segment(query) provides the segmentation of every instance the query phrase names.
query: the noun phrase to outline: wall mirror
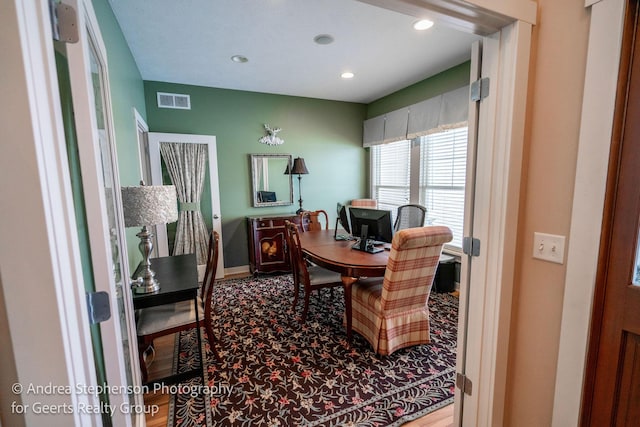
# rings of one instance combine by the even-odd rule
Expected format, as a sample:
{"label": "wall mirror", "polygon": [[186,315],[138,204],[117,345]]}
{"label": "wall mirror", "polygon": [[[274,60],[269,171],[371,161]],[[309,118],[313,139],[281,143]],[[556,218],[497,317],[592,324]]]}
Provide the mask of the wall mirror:
{"label": "wall mirror", "polygon": [[292,161],[292,156],[288,154],[250,154],[252,181],[252,195],[253,207],[281,206],[293,204],[292,176],[284,173]]}

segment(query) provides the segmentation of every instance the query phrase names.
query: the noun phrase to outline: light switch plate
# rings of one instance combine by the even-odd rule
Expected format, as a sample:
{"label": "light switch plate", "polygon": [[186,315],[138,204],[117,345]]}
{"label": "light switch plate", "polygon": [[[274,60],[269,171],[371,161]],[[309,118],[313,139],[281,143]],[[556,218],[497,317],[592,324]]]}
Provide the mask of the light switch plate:
{"label": "light switch plate", "polygon": [[556,263],[563,264],[564,260],[565,236],[555,235],[537,232],[534,232],[533,257],[539,259]]}

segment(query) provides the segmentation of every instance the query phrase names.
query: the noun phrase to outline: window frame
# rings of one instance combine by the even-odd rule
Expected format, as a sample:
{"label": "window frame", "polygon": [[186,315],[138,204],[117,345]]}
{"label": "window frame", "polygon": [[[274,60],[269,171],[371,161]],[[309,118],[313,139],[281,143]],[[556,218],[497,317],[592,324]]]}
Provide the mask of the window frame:
{"label": "window frame", "polygon": [[[409,200],[405,203],[425,204],[421,202],[421,194],[426,190],[426,186],[421,185],[422,165],[421,150],[421,146],[425,144],[429,137],[446,133],[459,131],[464,127],[467,138],[464,144],[465,148],[464,163],[462,167],[466,175],[466,150],[468,146],[468,125],[465,125],[435,133],[432,135],[421,136],[410,140],[405,140],[371,146],[369,151],[370,167],[370,195],[377,200],[379,209],[391,209],[394,221],[398,205],[379,200],[379,188],[403,188],[392,185],[378,185],[379,156],[378,151],[381,147],[392,144],[405,143],[409,144],[408,150],[409,156],[407,164],[409,168]],[[446,244],[445,248],[447,252],[457,255],[462,255],[462,243],[464,231],[464,207],[465,189],[464,185],[460,189],[458,185],[450,187],[456,191],[462,191],[462,198],[461,205],[455,209],[460,211],[461,214],[459,227],[455,227],[459,230],[459,246],[456,244]],[[456,138],[458,135],[454,134],[453,143],[459,142]],[[427,212],[427,221],[429,221],[429,212]]]}

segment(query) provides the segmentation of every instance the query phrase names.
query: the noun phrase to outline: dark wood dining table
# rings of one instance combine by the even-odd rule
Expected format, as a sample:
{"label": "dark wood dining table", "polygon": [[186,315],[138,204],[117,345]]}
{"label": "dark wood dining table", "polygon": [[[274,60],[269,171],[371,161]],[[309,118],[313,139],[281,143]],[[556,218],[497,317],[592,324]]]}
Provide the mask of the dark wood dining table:
{"label": "dark wood dining table", "polygon": [[319,230],[300,233],[300,240],[303,253],[310,261],[329,270],[340,273],[344,289],[346,326],[347,338],[350,342],[352,334],[352,313],[351,286],[361,277],[380,277],[384,276],[389,255],[389,251],[385,250],[374,254],[352,249],[355,240],[334,240],[334,230]]}

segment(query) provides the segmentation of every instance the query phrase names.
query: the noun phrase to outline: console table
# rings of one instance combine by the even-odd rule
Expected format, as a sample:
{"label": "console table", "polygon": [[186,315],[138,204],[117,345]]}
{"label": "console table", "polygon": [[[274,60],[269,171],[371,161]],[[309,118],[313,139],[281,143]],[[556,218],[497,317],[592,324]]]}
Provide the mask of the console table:
{"label": "console table", "polygon": [[271,215],[251,216],[247,217],[248,224],[250,267],[251,273],[255,276],[261,273],[268,273],[281,272],[286,273],[291,272],[291,268],[288,251],[286,247],[285,226],[285,221],[289,221],[300,225],[300,217],[296,214],[273,214]]}

